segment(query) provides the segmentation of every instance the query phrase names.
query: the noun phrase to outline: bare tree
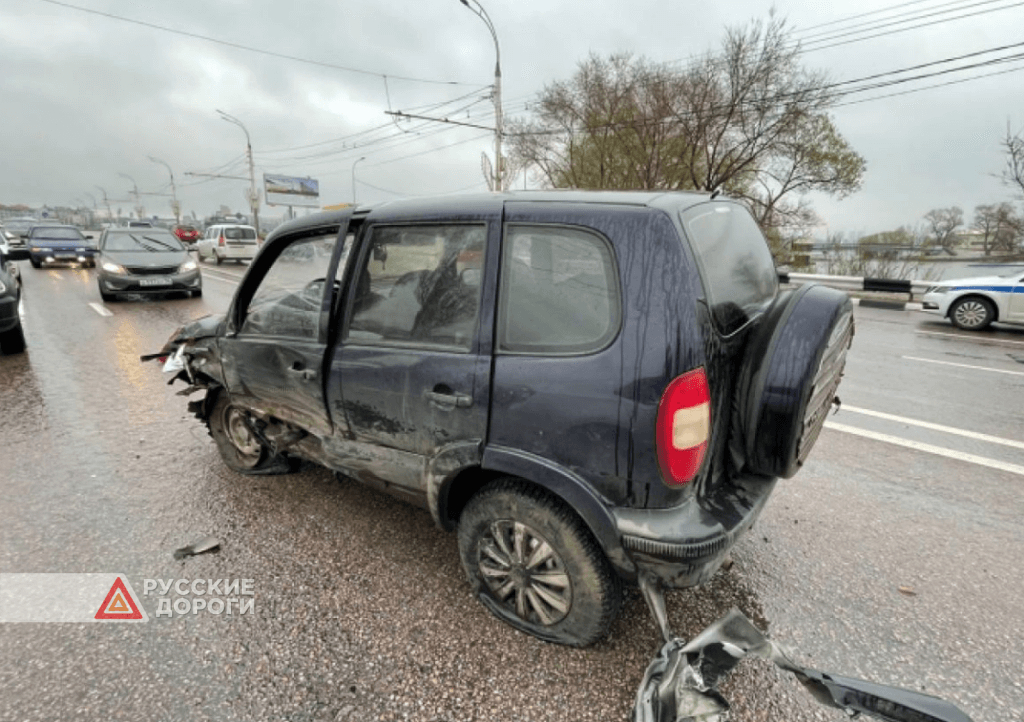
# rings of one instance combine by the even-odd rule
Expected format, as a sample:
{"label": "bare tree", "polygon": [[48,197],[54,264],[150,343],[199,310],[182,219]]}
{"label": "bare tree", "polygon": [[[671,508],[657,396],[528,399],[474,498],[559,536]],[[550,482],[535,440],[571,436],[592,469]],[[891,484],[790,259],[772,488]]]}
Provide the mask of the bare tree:
{"label": "bare tree", "polygon": [[693,190],[722,190],[746,198],[764,228],[798,228],[814,222],[813,213],[800,196],[812,190],[843,196],[859,188],[865,161],[849,147],[826,112],[835,100],[823,75],[805,70],[799,63],[798,50],[782,20],[773,19],[728,31],[720,52],[707,54],[683,68],[617,54],[606,60],[590,56],[571,79],[550,84],[541,92],[533,119],[512,122],[509,135],[513,156],[539,169],[547,185],[558,187]]}
{"label": "bare tree", "polygon": [[951,255],[957,255],[954,249],[960,240],[954,231],[963,224],[963,210],[956,206],[947,208],[934,209],[925,214],[924,219],[928,227],[930,234],[929,240],[932,244],[941,248]]}
{"label": "bare tree", "polygon": [[1024,196],[1024,130],[1014,134],[1008,122],[1005,136],[1001,144],[1006,154],[1006,163],[1002,176],[1003,182],[1014,188]]}

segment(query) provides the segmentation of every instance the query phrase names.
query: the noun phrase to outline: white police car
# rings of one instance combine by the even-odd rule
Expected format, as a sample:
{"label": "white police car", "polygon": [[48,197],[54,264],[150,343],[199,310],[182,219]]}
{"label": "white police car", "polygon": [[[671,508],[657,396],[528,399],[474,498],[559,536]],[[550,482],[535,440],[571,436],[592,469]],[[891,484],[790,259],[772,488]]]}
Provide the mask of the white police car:
{"label": "white police car", "polygon": [[1024,269],[1018,268],[1006,275],[947,280],[930,287],[923,296],[923,310],[936,312],[949,319],[957,327],[967,330],[982,330],[994,321],[1020,324],[1024,324]]}

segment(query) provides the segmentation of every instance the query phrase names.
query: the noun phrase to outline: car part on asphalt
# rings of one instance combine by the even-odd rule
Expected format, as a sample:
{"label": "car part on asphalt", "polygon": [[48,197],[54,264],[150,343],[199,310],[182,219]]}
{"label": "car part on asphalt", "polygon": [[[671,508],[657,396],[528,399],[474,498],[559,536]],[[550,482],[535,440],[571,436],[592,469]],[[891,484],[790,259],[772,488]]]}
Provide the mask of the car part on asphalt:
{"label": "car part on asphalt", "polygon": [[216,551],[220,549],[220,541],[216,538],[212,536],[205,536],[190,544],[174,551],[173,556],[175,560],[180,560],[203,553]]}
{"label": "car part on asphalt", "polygon": [[[768,660],[784,671],[792,673],[821,705],[842,710],[852,719],[860,714],[890,722],[972,722],[962,710],[940,698],[908,690],[822,672],[793,662],[790,654],[763,634],[735,607],[688,642],[672,636],[663,620],[659,620],[665,642],[648,666],[638,690],[631,722],[728,722],[730,705],[717,688],[743,659],[749,656]],[[653,614],[663,616],[664,603],[659,589],[643,584],[643,591]]]}
{"label": "car part on asphalt", "polygon": [[988,327],[995,319],[995,310],[990,301],[978,296],[967,296],[956,301],[949,309],[949,318],[954,325],[964,330],[978,331]]}
{"label": "car part on asphalt", "polygon": [[586,646],[603,636],[621,605],[621,583],[607,563],[599,547],[576,514],[557,499],[513,478],[494,481],[474,495],[462,513],[458,529],[458,540],[463,566],[475,593],[492,613],[516,628],[540,638],[574,646]]}

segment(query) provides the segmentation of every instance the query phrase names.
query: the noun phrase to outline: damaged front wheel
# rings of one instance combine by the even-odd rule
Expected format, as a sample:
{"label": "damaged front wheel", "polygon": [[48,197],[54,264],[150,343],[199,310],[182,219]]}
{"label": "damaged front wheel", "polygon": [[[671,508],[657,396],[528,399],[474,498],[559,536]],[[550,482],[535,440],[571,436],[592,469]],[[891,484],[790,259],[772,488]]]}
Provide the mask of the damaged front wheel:
{"label": "damaged front wheel", "polygon": [[272,452],[260,438],[253,425],[254,421],[246,409],[232,403],[229,395],[222,391],[218,395],[208,418],[208,424],[211,435],[225,464],[234,471],[241,474],[265,474],[286,473],[291,470],[287,460]]}

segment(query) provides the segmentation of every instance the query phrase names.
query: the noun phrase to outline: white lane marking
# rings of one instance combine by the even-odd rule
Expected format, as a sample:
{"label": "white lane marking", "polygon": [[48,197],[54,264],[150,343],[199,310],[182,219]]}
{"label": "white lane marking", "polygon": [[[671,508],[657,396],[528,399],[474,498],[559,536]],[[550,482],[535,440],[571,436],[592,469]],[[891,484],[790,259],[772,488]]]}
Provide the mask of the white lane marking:
{"label": "white lane marking", "polygon": [[929,363],[979,370],[994,372],[1012,375],[1024,376],[1024,372],[1005,370],[982,366],[964,364],[910,356],[904,356],[901,358]]}
{"label": "white lane marking", "polygon": [[108,317],[113,315],[113,313],[101,304],[96,302],[92,302],[88,305],[93,308],[99,315]]}
{"label": "white lane marking", "polygon": [[985,442],[1005,445],[1024,450],[1024,442],[989,435],[919,420],[852,406],[845,403],[840,406],[840,411],[846,411],[902,423],[928,429],[961,436]]}
{"label": "white lane marking", "polygon": [[1024,477],[1024,466],[1013,464],[911,440],[858,428],[853,426],[826,421],[825,428],[848,433],[870,439],[900,446],[919,451],[987,467],[1019,475]]}
{"label": "white lane marking", "polygon": [[237,284],[242,279],[238,278],[226,278],[206,272],[203,273],[203,278],[209,278],[220,281],[226,283]]}
{"label": "white lane marking", "polygon": [[990,338],[983,336],[972,337],[961,334],[923,331],[918,330],[916,333],[922,335],[937,336],[954,338],[975,343],[1010,344],[1024,346],[1024,342],[997,338]]}

